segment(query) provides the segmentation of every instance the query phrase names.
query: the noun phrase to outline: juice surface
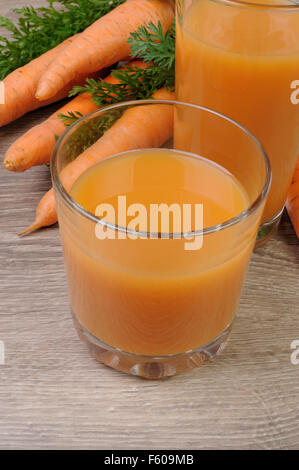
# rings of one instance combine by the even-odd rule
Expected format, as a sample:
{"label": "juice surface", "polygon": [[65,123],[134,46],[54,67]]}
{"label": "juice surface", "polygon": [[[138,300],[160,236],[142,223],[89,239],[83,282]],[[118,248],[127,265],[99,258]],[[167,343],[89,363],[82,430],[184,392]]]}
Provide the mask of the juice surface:
{"label": "juice surface", "polygon": [[[299,62],[299,9],[295,12],[283,12],[273,9],[239,7],[209,0],[193,0],[182,21],[178,21],[177,30],[177,57],[176,84],[177,96],[180,101],[188,101],[208,107],[228,116],[240,123],[255,135],[262,143],[271,160],[273,175],[272,185],[263,217],[264,222],[278,214],[284,205],[288,189],[299,150],[299,106],[291,103],[292,82],[298,78]],[[279,4],[275,0],[260,2],[271,6]],[[280,5],[295,5],[290,2],[279,1]],[[235,144],[231,141],[232,150]]]}
{"label": "juice surface", "polygon": [[[219,335],[232,320],[236,310],[259,220],[255,219],[251,231],[244,227],[237,226],[205,236],[202,249],[191,251],[184,250],[185,240],[162,239],[112,240],[98,240],[95,235],[95,223],[85,218],[77,218],[73,224],[60,207],[60,227],[64,248],[73,312],[84,327],[104,343],[128,352],[145,355],[160,355],[175,354],[191,350],[208,343]],[[131,152],[103,161],[86,172],[74,185],[70,195],[92,214],[100,203],[109,203],[115,205],[117,215],[117,195],[127,195],[127,204],[140,203],[145,205],[163,203],[170,204],[203,203],[205,227],[223,222],[237,215],[248,207],[249,199],[244,189],[236,179],[221,167],[209,161],[169,150],[163,149]]]}
{"label": "juice surface", "polygon": [[[127,206],[132,204],[139,203],[144,205],[150,214],[150,204],[156,204],[165,203],[169,205],[174,204],[204,204],[204,227],[211,227],[234,217],[247,208],[249,204],[249,200],[245,191],[236,178],[219,165],[200,157],[186,155],[166,149],[150,149],[126,153],[121,157],[107,159],[85,172],[77,181],[71,190],[71,194],[75,201],[91,213],[95,214],[96,207],[101,203],[111,204],[115,208],[116,218],[118,220],[118,203],[117,199],[119,195],[126,196]],[[146,230],[150,230],[149,223]]]}

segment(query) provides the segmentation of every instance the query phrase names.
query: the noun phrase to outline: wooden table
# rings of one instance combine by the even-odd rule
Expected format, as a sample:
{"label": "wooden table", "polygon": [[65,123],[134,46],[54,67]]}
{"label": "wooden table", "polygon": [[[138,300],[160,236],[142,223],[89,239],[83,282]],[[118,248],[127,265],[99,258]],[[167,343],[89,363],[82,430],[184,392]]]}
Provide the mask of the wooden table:
{"label": "wooden table", "polygon": [[[84,344],[79,341],[73,328],[70,314],[61,246],[57,227],[46,229],[21,240],[16,234],[33,220],[36,205],[42,195],[50,186],[49,169],[45,166],[19,175],[0,169],[0,340],[5,344],[5,364],[0,366],[0,448],[101,449],[299,449],[299,365],[291,365],[291,342],[299,339],[299,245],[286,214],[276,237],[254,253],[232,335],[226,350],[216,361],[198,370],[160,382],[151,382],[118,373],[99,364],[90,357]],[[36,112],[0,130],[1,154],[20,135],[55,110],[57,105],[44,110]],[[5,14],[10,7],[23,5],[24,0],[1,0],[0,14]],[[41,4],[39,0],[31,1],[34,5]]]}

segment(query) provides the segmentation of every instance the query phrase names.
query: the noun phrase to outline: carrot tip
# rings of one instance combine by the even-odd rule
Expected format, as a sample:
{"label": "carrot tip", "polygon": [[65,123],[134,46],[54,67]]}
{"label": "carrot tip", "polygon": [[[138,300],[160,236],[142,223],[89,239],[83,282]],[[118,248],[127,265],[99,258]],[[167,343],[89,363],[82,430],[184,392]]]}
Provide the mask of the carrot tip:
{"label": "carrot tip", "polygon": [[18,234],[19,237],[22,237],[27,235],[41,228],[41,225],[37,223],[35,223],[33,224],[23,231],[19,233]]}
{"label": "carrot tip", "polygon": [[16,170],[14,164],[10,161],[8,160],[3,162],[3,166],[6,170],[10,171],[14,171],[15,172]]}
{"label": "carrot tip", "polygon": [[40,101],[44,101],[52,97],[52,96],[48,89],[47,84],[41,83],[40,85],[39,83],[35,96],[36,100],[37,99]]}

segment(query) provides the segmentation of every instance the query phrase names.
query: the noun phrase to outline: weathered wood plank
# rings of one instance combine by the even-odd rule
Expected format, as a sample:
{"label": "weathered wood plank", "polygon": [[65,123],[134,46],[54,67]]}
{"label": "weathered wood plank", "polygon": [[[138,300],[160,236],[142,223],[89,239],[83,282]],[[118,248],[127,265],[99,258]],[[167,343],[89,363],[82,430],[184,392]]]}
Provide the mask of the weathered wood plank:
{"label": "weathered wood plank", "polygon": [[[220,448],[267,449],[299,449],[299,367],[290,363],[290,342],[299,338],[298,301],[299,245],[286,215],[283,220],[277,236],[254,254],[247,279],[232,337],[226,350],[218,360],[200,370],[162,382],[148,382],[117,373],[96,363],[88,354],[85,347],[77,338],[70,319],[65,277],[58,228],[41,231],[27,238],[19,239],[15,234],[32,221],[36,205],[42,195],[50,186],[49,171],[45,166],[17,176],[0,169],[0,340],[4,341],[6,350],[6,365],[0,365],[0,448],[39,448],[133,449],[137,448],[212,449]],[[49,109],[38,111],[0,130],[1,154],[20,135],[55,109],[55,105]],[[0,15],[12,7],[23,5],[24,0],[1,0]],[[31,4],[40,5],[40,0],[30,0]]]}

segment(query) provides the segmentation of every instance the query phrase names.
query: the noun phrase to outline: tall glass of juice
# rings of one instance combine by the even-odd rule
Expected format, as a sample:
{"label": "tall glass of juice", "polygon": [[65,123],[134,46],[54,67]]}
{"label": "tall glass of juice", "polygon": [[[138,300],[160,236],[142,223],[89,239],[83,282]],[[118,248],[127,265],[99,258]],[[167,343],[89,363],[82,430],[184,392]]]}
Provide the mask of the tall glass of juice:
{"label": "tall glass of juice", "polygon": [[270,158],[273,175],[272,185],[263,215],[258,240],[265,240],[278,225],[287,195],[299,150],[299,3],[293,0],[188,0],[177,0],[177,39],[176,90],[178,100],[190,102],[211,108],[230,117],[243,125],[259,139]]}
{"label": "tall glass of juice", "polygon": [[[147,378],[164,378],[196,367],[216,356],[226,344],[232,325],[271,179],[270,163],[259,142],[242,126],[220,114],[198,106],[170,101],[148,100],[109,106],[80,120],[71,127],[57,144],[51,164],[74,323],[79,335],[99,361],[118,370]],[[193,120],[198,124],[194,135]]]}

